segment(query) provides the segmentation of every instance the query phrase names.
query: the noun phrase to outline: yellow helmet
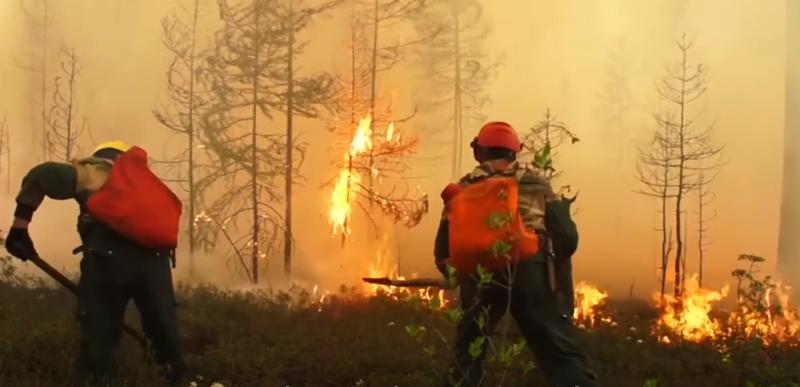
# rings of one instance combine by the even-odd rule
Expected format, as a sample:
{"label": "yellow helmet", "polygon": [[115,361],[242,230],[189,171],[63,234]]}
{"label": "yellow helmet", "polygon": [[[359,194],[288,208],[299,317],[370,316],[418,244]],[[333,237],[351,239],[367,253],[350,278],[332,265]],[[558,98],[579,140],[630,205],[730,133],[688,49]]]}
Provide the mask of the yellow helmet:
{"label": "yellow helmet", "polygon": [[113,149],[122,152],[126,152],[130,149],[129,145],[121,141],[108,141],[102,143],[95,148],[92,152],[93,154],[101,150],[106,149]]}

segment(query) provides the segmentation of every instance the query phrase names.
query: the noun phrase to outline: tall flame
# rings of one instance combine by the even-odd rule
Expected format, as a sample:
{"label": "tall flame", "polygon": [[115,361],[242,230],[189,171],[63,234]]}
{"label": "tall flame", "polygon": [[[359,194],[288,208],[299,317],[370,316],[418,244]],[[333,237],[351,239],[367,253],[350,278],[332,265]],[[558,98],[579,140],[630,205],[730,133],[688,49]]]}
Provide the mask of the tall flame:
{"label": "tall flame", "polygon": [[371,150],[373,145],[372,142],[372,119],[368,116],[360,120],[348,150],[344,157],[345,164],[341,171],[337,180],[331,196],[331,207],[329,213],[329,220],[333,227],[333,234],[341,233],[346,236],[350,234],[350,229],[348,225],[348,221],[350,217],[352,204],[356,198],[361,180],[360,174],[352,167],[354,158]]}

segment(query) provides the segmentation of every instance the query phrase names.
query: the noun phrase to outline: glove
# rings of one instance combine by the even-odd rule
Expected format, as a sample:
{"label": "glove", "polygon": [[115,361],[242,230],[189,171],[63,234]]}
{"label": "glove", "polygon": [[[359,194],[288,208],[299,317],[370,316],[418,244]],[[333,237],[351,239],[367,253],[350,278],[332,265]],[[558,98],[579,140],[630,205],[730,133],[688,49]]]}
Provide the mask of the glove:
{"label": "glove", "polygon": [[5,246],[7,251],[12,255],[24,261],[26,261],[31,258],[38,256],[38,254],[35,249],[27,228],[16,228],[12,227],[7,235]]}

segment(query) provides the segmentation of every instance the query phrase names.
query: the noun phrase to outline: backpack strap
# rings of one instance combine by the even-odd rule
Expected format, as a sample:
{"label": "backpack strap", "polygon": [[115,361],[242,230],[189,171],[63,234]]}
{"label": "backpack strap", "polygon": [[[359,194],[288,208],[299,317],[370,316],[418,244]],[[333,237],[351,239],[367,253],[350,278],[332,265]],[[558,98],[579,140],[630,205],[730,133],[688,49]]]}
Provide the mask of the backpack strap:
{"label": "backpack strap", "polygon": [[94,157],[73,160],[72,164],[76,171],[76,192],[95,192],[104,184],[107,179],[113,164],[111,160]]}

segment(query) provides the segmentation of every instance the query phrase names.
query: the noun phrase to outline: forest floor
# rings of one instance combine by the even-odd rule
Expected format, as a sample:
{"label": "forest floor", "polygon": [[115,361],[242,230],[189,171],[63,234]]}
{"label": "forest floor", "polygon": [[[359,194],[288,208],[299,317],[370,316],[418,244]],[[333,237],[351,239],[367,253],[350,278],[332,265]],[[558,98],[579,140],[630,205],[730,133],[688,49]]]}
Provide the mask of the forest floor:
{"label": "forest floor", "polygon": [[[453,337],[454,329],[440,314],[413,301],[400,301],[384,296],[364,297],[344,289],[320,303],[319,296],[302,290],[275,293],[229,292],[210,287],[181,287],[178,292],[178,309],[187,361],[198,386],[231,386],[302,387],[389,386],[422,387],[439,385],[448,361],[448,346],[443,340]],[[594,360],[603,386],[625,387],[744,386],[800,386],[800,350],[789,344],[765,346],[756,341],[700,344],[674,341],[670,344],[659,343],[649,331],[657,312],[644,302],[630,301],[612,302],[606,308],[617,323],[580,330],[580,338]],[[20,279],[10,269],[0,270],[0,386],[64,386],[69,378],[77,350],[77,327],[74,317],[75,302],[72,295],[61,289],[28,279]],[[124,386],[158,386],[157,370],[147,364],[137,343],[124,336],[118,357]],[[504,368],[497,365],[489,367],[487,386],[496,386],[504,373],[504,386],[547,386],[537,368],[524,375],[522,368]],[[410,333],[418,326],[426,326],[429,334],[414,339]],[[128,318],[130,324],[138,328],[135,310],[132,306]],[[526,349],[521,355],[523,362],[532,358]],[[510,339],[518,340],[512,330]]]}

